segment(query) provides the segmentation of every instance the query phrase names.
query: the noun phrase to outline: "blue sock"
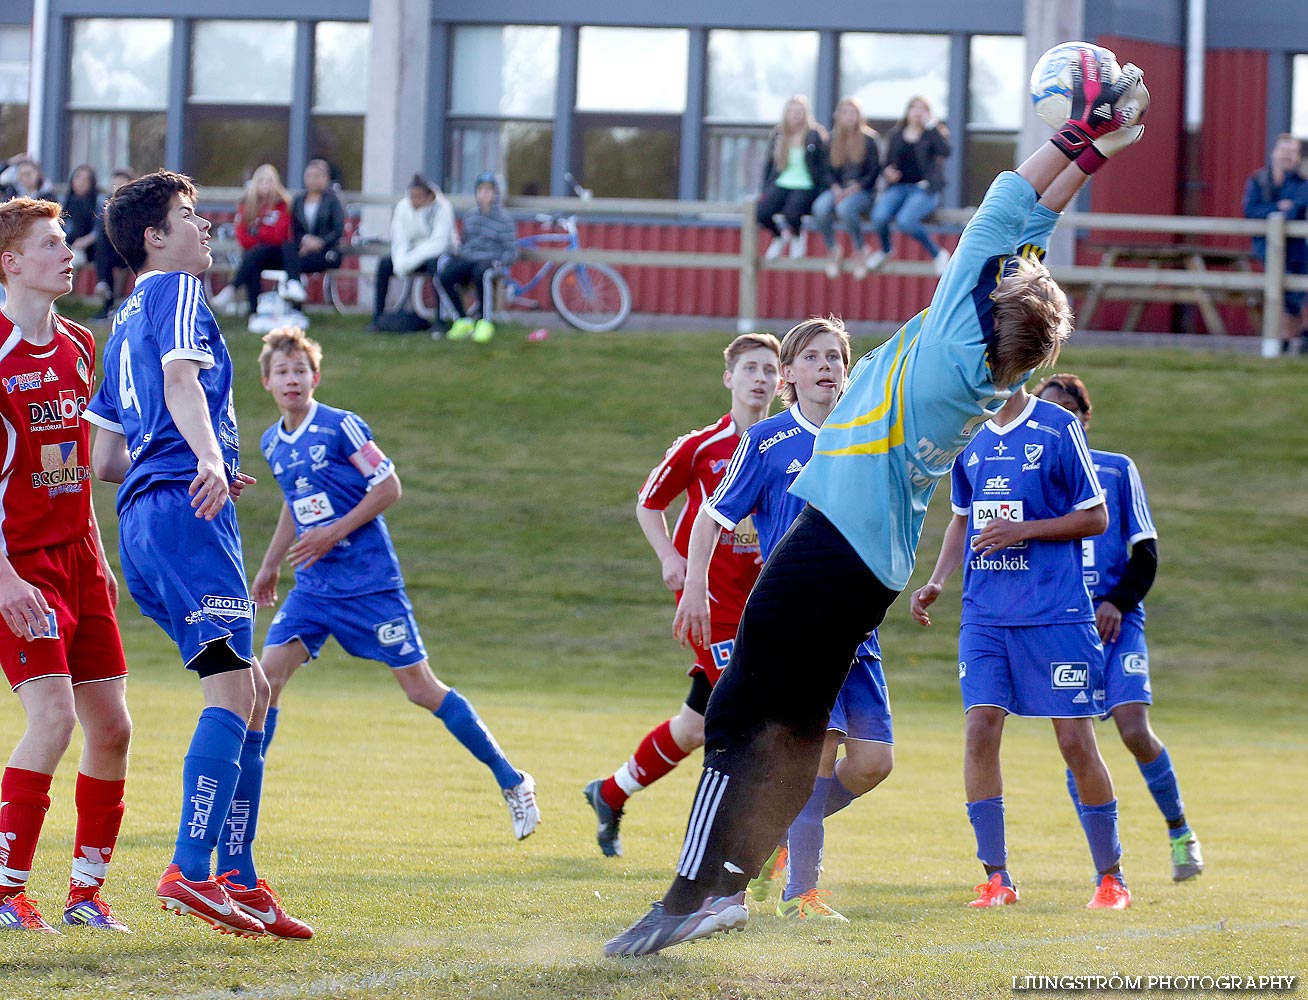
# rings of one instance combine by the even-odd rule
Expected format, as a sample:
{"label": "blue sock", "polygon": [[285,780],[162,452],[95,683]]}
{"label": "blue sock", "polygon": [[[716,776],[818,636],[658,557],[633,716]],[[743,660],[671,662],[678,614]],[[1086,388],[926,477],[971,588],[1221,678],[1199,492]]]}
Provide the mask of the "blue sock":
{"label": "blue sock", "polygon": [[967,803],[967,815],[973,827],[978,847],[977,857],[987,867],[1007,869],[1007,857],[1004,802],[1002,796]]}
{"label": "blue sock", "polygon": [[479,717],[472,705],[454,689],[450,689],[439,707],[433,714],[442,721],[450,732],[473,756],[491,769],[501,789],[510,789],[521,783],[524,777],[507,760],[491,733]]}
{"label": "blue sock", "polygon": [[193,738],[183,763],[183,784],[182,807],[173,861],[178,865],[185,879],[202,882],[211,876],[211,859],[218,842],[240,773],[239,761],[246,732],[245,722],[232,712],[218,707],[206,707],[200,715]]}
{"label": "blue sock", "polygon": [[263,739],[263,749],[265,757],[273,739],[276,730],[279,713],[279,709],[275,707],[270,707],[267,711]]}
{"label": "blue sock", "polygon": [[1080,800],[1073,773],[1070,768],[1066,770],[1066,782],[1068,792],[1079,815],[1084,808]]}
{"label": "blue sock", "polygon": [[793,899],[817,887],[819,878],[824,845],[824,832],[823,819],[826,802],[832,785],[836,783],[834,778],[818,777],[815,781],[814,789],[808,800],[789,828],[788,835],[789,851],[787,885],[781,897],[786,900]]}
{"label": "blue sock", "polygon": [[1097,872],[1102,874],[1118,866],[1121,855],[1121,849],[1118,833],[1118,817],[1117,800],[1114,799],[1107,803],[1099,805],[1083,805],[1080,817],[1089,845],[1093,863]]}
{"label": "blue sock", "polygon": [[218,845],[217,870],[221,874],[235,869],[233,881],[248,888],[254,888],[257,878],[253,856],[253,844],[256,834],[264,771],[263,749],[266,738],[265,732],[248,731],[242,746],[239,763],[240,771],[232,801]]}
{"label": "blue sock", "polygon": [[832,783],[828,792],[823,814],[824,818],[842,810],[858,797],[851,793],[840,781],[838,775],[832,778]]}
{"label": "blue sock", "polygon": [[[1170,824],[1183,817],[1184,810],[1174,769],[1165,747],[1157,758],[1147,764],[1137,764],[1148,788],[1165,820]],[[1177,831],[1172,829],[1171,835],[1176,837]]]}

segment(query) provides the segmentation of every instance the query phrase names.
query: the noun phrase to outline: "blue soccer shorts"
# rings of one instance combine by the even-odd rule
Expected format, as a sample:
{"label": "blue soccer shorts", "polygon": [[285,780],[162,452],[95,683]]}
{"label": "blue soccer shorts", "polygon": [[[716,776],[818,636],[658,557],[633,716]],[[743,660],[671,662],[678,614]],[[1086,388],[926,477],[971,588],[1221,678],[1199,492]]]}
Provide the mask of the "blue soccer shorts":
{"label": "blue soccer shorts", "polygon": [[1020,717],[1073,718],[1103,714],[1103,648],[1093,623],[1078,623],[1012,627],[966,624],[961,627],[959,641],[959,681],[965,710],[980,706],[995,706]]}
{"label": "blue soccer shorts", "polygon": [[265,647],[279,646],[299,640],[312,658],[316,658],[328,637],[334,637],[344,650],[352,656],[382,662],[394,669],[410,667],[428,658],[406,591],[400,589],[348,597],[323,597],[294,586],[273,619],[265,641]]}
{"label": "blue soccer shorts", "polygon": [[1109,714],[1119,705],[1133,703],[1152,704],[1152,690],[1149,671],[1149,657],[1143,624],[1131,616],[1123,617],[1118,639],[1104,646],[1104,661],[1105,715]]}
{"label": "blue soccer shorts", "polygon": [[887,685],[880,659],[864,653],[866,646],[860,646],[859,652],[833,707],[827,729],[841,733],[847,738],[893,745],[893,732]]}
{"label": "blue soccer shorts", "polygon": [[145,616],[154,620],[175,642],[188,669],[209,644],[225,642],[239,659],[250,664],[253,659],[254,606],[249,596],[234,503],[227,503],[212,522],[196,517],[186,486],[164,485],[138,495],[121,511],[119,549],[125,585]]}

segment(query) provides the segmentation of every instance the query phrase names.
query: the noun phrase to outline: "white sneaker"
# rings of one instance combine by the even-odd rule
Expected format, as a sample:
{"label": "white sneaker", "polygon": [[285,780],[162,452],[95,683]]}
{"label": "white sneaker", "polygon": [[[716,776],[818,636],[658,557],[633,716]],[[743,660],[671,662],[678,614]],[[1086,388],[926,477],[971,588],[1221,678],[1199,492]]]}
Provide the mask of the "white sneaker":
{"label": "white sneaker", "polygon": [[235,313],[235,285],[228,284],[212,297],[210,304],[211,308],[214,312],[221,310],[230,316]]}
{"label": "white sneaker", "polygon": [[943,248],[933,257],[933,268],[936,275],[943,275],[951,256],[949,252]]}
{"label": "white sneaker", "polygon": [[840,273],[840,259],[838,254],[832,254],[828,259],[825,266],[825,272],[828,279],[834,280],[838,278]]}
{"label": "white sneaker", "polygon": [[784,252],[788,242],[788,238],[784,235],[773,238],[764,255],[766,260],[775,260],[780,258]]}
{"label": "white sneaker", "polygon": [[527,772],[521,771],[523,780],[515,787],[501,791],[510,813],[511,820],[516,838],[520,840],[530,835],[541,821],[541,814],[535,798],[535,787],[534,778]]}
{"label": "white sneaker", "polygon": [[791,234],[789,246],[789,257],[794,260],[802,259],[806,256],[807,248],[807,239],[805,235],[801,233]]}
{"label": "white sneaker", "polygon": [[866,260],[866,268],[871,271],[879,268],[888,258],[889,254],[883,250],[878,249],[868,253]]}
{"label": "white sneaker", "polygon": [[298,304],[307,301],[307,293],[301,282],[297,279],[290,279],[286,281],[282,296],[289,301]]}

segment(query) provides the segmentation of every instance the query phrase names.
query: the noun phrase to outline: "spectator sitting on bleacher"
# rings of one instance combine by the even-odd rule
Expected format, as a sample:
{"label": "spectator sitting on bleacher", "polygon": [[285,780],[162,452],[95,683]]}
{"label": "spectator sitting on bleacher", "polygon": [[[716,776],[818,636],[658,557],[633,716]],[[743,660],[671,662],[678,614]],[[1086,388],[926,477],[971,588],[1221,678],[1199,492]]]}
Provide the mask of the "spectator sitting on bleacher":
{"label": "spectator sitting on bleacher", "polygon": [[[438,273],[438,287],[443,303],[457,316],[448,332],[448,338],[457,340],[472,336],[479,344],[489,341],[496,333],[492,321],[493,277],[517,258],[516,226],[511,216],[499,203],[499,184],[493,172],[485,171],[477,176],[475,183],[476,205],[462,217],[462,249],[443,260]],[[470,283],[481,287],[481,317],[475,324],[469,319],[458,285]]]}
{"label": "spectator sitting on bleacher", "polygon": [[[1308,206],[1308,180],[1302,175],[1302,151],[1300,141],[1291,134],[1285,133],[1278,136],[1270,152],[1266,165],[1253,173],[1246,182],[1242,204],[1245,217],[1265,219],[1274,212],[1281,212],[1288,221],[1304,220]],[[1288,290],[1284,292],[1281,353],[1287,353],[1296,334],[1300,337],[1300,353],[1308,353],[1308,324],[1304,320],[1306,293]],[[1296,236],[1285,239],[1285,270],[1287,274],[1302,275],[1308,272],[1308,241]],[[1252,250],[1259,260],[1266,260],[1266,240],[1262,237],[1253,237]]]}
{"label": "spectator sitting on bleacher", "polygon": [[866,252],[862,232],[862,220],[873,205],[876,180],[880,172],[880,157],[876,132],[864,123],[861,106],[854,97],[845,97],[837,103],[828,150],[826,188],[812,204],[813,222],[826,243],[829,255],[826,271],[828,277],[834,279],[839,275],[840,252],[835,231],[835,224],[838,219],[849,235],[855,278],[866,276]]}
{"label": "spectator sitting on bleacher", "polygon": [[98,181],[94,170],[89,164],[81,164],[72,171],[62,203],[65,240],[74,253],[73,267],[82,267],[94,259],[96,231],[99,220],[102,216],[105,199],[98,189]]}
{"label": "spectator sitting on bleacher", "polygon": [[301,304],[307,297],[300,279],[304,273],[318,273],[337,267],[340,262],[339,243],[344,234],[345,216],[344,208],[331,183],[330,165],[323,159],[312,159],[305,167],[303,174],[305,190],[295,197],[291,210],[291,239],[283,248],[283,266],[287,274],[285,298]]}
{"label": "spectator sitting on bleacher", "polygon": [[250,313],[255,312],[261,288],[262,271],[266,269],[282,270],[284,265],[282,248],[290,236],[290,197],[275,166],[265,163],[256,168],[236,209],[235,234],[243,252],[231,285],[225,286],[214,298],[212,305],[224,308],[234,305],[235,287],[244,288]]}
{"label": "spectator sitting on bleacher", "polygon": [[[115,298],[115,270],[127,271],[127,265],[110,240],[104,225],[102,210],[96,217],[94,249],[94,260],[97,277],[95,292],[102,300],[102,308],[93,315],[91,319],[107,320],[113,309]],[[136,177],[135,172],[125,166],[114,169],[111,178],[111,194]]]}
{"label": "spectator sitting on bleacher", "polygon": [[58,198],[52,186],[45,178],[39,163],[26,152],[9,158],[0,174],[0,202],[18,197],[29,197],[58,203]]}
{"label": "spectator sitting on bleacher", "polygon": [[384,310],[392,275],[406,277],[415,273],[436,274],[439,258],[457,246],[453,207],[439,187],[420,174],[416,174],[410,180],[407,195],[396,204],[392,217],[390,254],[379,259],[376,276],[373,321],[374,329]]}
{"label": "spectator sitting on bleacher", "polygon": [[788,248],[791,259],[803,258],[806,244],[801,229],[801,218],[809,212],[826,176],[826,137],[824,131],[813,118],[807,98],[796,94],[786,102],[780,122],[769,135],[769,154],[756,211],[758,224],[772,233],[774,238],[765,255],[767,259],[777,259]]}
{"label": "spectator sitting on bleacher", "polygon": [[923,246],[932,260],[936,274],[942,274],[951,255],[934,241],[924,225],[924,219],[937,209],[945,182],[943,165],[951,150],[947,128],[933,117],[929,101],[918,95],[909,100],[903,117],[890,131],[883,175],[889,183],[873,208],[872,221],[882,246],[867,259],[869,270],[879,267],[892,253],[890,228],[892,223]]}

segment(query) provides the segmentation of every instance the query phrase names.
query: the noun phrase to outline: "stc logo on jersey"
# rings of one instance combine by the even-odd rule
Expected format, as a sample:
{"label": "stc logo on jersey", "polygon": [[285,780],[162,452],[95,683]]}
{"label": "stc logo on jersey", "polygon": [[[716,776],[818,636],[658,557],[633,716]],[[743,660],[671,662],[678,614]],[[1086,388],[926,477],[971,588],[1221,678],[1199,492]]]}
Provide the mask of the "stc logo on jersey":
{"label": "stc logo on jersey", "polygon": [[986,478],[982,486],[982,492],[989,493],[1001,493],[1008,492],[1010,482],[1010,478],[1005,476],[997,475]]}
{"label": "stc logo on jersey", "polygon": [[79,396],[75,390],[61,390],[56,398],[42,402],[33,402],[28,404],[30,430],[39,431],[77,427],[80,423],[80,416],[87,404],[87,396]]}
{"label": "stc logo on jersey", "polygon": [[1089,665],[1084,662],[1056,662],[1051,664],[1051,680],[1052,688],[1057,690],[1078,689],[1089,689]]}

